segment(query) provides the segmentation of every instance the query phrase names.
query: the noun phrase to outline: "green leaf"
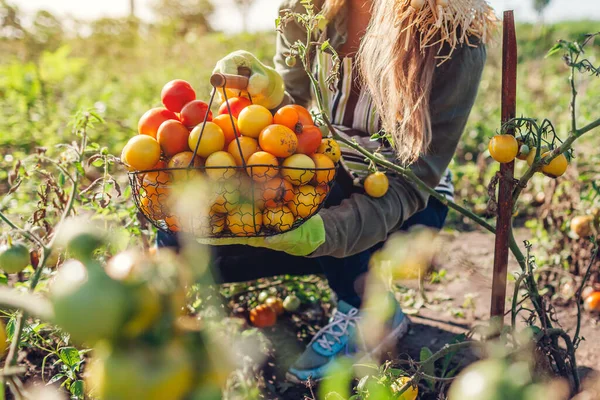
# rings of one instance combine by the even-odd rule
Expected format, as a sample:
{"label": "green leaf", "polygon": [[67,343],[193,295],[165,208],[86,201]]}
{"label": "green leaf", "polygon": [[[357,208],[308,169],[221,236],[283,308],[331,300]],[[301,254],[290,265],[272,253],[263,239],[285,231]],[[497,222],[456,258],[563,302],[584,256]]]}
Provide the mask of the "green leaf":
{"label": "green leaf", "polygon": [[62,373],[60,373],[55,375],[48,381],[47,385],[50,385],[57,382],[66,377],[66,375]]}
{"label": "green leaf", "polygon": [[104,160],[101,158],[96,160],[91,164],[95,167],[102,167],[104,164]]}
{"label": "green leaf", "polygon": [[79,352],[76,348],[72,347],[66,347],[59,350],[59,356],[62,362],[66,365],[70,367],[74,367],[81,359]]}
{"label": "green leaf", "polygon": [[84,382],[81,380],[77,380],[71,384],[70,389],[71,394],[77,398],[78,399],[83,399],[84,395]]}
{"label": "green leaf", "polygon": [[341,359],[337,361],[330,367],[326,378],[319,387],[319,398],[334,400],[346,399],[351,396],[350,389],[350,385],[353,378],[352,373],[352,361]]}
{"label": "green leaf", "polygon": [[[420,361],[423,362],[433,356],[433,352],[427,347],[423,347],[420,352]],[[424,373],[431,376],[435,376],[435,363],[425,365],[423,369]],[[435,384],[434,380],[428,379],[424,379],[427,383],[431,390],[434,390]]]}
{"label": "green leaf", "polygon": [[0,284],[4,285],[8,284],[8,280],[6,275],[2,273],[0,273]]}

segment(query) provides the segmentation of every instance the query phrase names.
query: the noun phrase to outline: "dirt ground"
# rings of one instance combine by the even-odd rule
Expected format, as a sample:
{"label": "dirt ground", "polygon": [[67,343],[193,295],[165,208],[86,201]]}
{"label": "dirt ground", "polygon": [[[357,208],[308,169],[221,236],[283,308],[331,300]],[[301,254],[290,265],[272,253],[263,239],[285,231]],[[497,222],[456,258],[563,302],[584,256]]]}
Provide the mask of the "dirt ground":
{"label": "dirt ground", "polygon": [[[426,288],[427,296],[433,304],[420,308],[417,314],[411,316],[412,326],[407,336],[398,345],[398,352],[417,358],[421,347],[426,346],[435,351],[451,340],[457,335],[469,331],[473,326],[485,322],[489,317],[493,259],[493,236],[482,232],[443,233],[441,248],[436,261],[436,268],[446,270],[446,275],[439,284],[428,284]],[[264,397],[271,399],[295,399],[314,398],[310,389],[302,385],[295,385],[285,381],[285,371],[308,342],[318,325],[326,322],[327,314],[315,309],[312,315],[309,309],[308,315],[296,316],[286,320],[281,320],[275,328],[263,331],[271,343],[271,354],[263,369],[265,381]],[[597,320],[586,314],[582,323],[582,334],[585,339],[581,343],[577,352],[579,366],[584,378],[592,371],[600,371],[600,330]],[[572,306],[557,309],[557,316],[563,328],[572,334],[576,321],[576,309]],[[509,272],[518,270],[517,261],[510,259]],[[512,284],[509,280],[507,303],[512,299]],[[519,236],[527,237],[527,233],[523,231]]]}

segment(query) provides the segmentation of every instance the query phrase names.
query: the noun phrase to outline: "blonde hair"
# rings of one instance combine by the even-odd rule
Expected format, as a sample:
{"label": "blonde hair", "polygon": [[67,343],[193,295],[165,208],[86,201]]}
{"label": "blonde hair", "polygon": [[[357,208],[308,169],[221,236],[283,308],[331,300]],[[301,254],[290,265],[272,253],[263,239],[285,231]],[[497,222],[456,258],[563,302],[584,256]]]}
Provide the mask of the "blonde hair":
{"label": "blonde hair", "polygon": [[[430,146],[432,135],[432,124],[430,108],[430,98],[436,65],[449,59],[456,47],[469,41],[471,35],[484,41],[496,18],[486,1],[480,0],[456,0],[449,3],[462,3],[454,5],[434,0],[423,0],[419,10],[414,8],[415,0],[373,0],[371,20],[361,44],[357,57],[361,78],[371,97],[381,119],[383,130],[390,135],[399,161],[404,164],[411,163]],[[331,21],[350,0],[319,0],[317,4],[326,18]],[[445,45],[449,45],[447,54],[440,54]]]}

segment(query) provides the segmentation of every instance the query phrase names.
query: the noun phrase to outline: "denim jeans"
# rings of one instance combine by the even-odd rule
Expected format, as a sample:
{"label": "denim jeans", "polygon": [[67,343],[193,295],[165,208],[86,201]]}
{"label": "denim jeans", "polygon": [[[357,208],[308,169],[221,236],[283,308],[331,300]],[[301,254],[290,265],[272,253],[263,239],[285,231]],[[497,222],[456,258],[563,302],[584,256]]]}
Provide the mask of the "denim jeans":
{"label": "denim jeans", "polygon": [[[293,275],[324,274],[330,287],[335,293],[338,299],[343,300],[356,307],[360,306],[361,300],[355,290],[354,283],[357,277],[368,271],[369,261],[373,253],[384,245],[383,241],[369,249],[357,254],[344,258],[326,257],[309,258],[292,256],[287,253],[241,245],[212,246],[212,253],[211,271],[214,279],[217,283],[240,282],[278,275]],[[449,208],[434,198],[430,197],[427,207],[411,217],[401,226],[400,230],[407,230],[414,226],[420,225],[439,230],[443,227]],[[340,185],[334,185],[324,207],[339,205],[343,199],[349,196]],[[157,238],[157,247],[179,247],[176,235],[159,232]]]}

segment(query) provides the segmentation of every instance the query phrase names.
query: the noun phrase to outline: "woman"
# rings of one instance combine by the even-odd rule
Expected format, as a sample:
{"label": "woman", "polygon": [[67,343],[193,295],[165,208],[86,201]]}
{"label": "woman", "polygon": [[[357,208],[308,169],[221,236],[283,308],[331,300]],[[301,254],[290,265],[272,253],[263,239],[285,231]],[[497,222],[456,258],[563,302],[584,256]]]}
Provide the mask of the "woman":
{"label": "woman", "polygon": [[[484,41],[494,22],[493,12],[484,0],[455,0],[449,3],[439,0],[321,0],[318,5],[329,22],[320,35],[321,40],[327,39],[341,57],[340,77],[335,90],[329,91],[324,80],[331,65],[331,55],[319,54],[313,66],[322,87],[330,117],[341,133],[374,151],[383,145],[382,153],[392,161],[409,166],[426,183],[446,196],[453,196],[448,168],[474,102],[486,56]],[[377,199],[366,196],[360,182],[368,173],[368,164],[349,148],[342,148],[343,165],[324,209],[299,228],[275,237],[213,240],[215,254],[213,266],[221,281],[242,281],[270,275],[324,273],[338,300],[338,307],[329,324],[317,333],[303,354],[289,369],[288,378],[295,381],[322,378],[329,364],[338,356],[358,351],[355,325],[359,319],[363,284],[371,254],[383,244],[390,233],[420,224],[441,230],[447,214],[447,207],[400,176],[388,172],[390,187],[387,195]],[[285,62],[292,44],[299,40],[306,41],[306,31],[293,21],[286,24],[278,36],[275,63],[277,73],[262,64],[249,53],[241,51],[230,54],[217,64],[216,72],[235,73],[240,65],[252,69],[248,91],[271,110],[289,101],[309,107],[312,99],[309,79],[300,64],[289,68]],[[394,298],[390,296],[395,312],[388,324],[389,334],[385,341],[395,341],[407,331],[408,322]],[[382,129],[392,137],[393,145],[371,141],[370,136]],[[298,0],[286,0],[281,8],[300,13],[306,12]],[[176,245],[175,238],[159,234],[159,246]]]}

